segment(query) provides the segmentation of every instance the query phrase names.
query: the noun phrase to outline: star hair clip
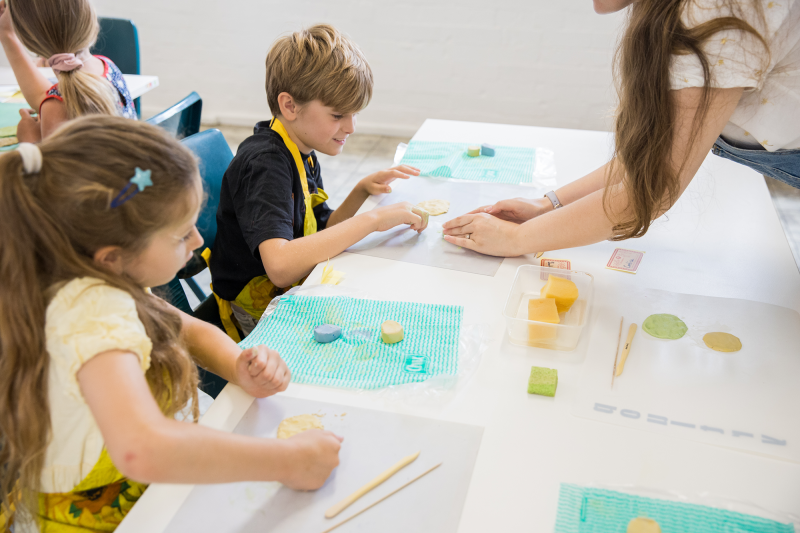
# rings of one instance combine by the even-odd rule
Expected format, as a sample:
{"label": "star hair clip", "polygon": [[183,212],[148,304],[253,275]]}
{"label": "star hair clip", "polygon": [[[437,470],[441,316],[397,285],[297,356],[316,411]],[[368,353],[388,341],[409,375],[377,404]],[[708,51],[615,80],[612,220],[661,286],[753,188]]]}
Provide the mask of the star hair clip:
{"label": "star hair clip", "polygon": [[136,166],[135,170],[135,174],[129,181],[129,182],[111,202],[111,208],[116,208],[123,204],[132,198],[138,193],[142,191],[147,187],[153,185],[151,178],[151,170],[143,170]]}

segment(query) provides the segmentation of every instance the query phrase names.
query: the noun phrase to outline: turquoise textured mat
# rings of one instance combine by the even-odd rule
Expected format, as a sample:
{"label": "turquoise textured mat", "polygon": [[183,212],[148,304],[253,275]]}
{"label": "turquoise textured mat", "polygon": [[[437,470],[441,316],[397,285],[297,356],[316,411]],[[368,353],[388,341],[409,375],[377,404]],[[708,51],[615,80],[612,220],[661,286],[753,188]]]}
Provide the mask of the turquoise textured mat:
{"label": "turquoise textured mat", "polygon": [[[263,344],[278,351],[292,372],[292,381],[337,387],[371,389],[422,381],[438,375],[456,376],[458,369],[458,349],[463,307],[454,306],[358,299],[343,296],[329,297],[291,295],[283,296],[273,313],[260,321],[252,333],[238,345],[243,348]],[[404,327],[404,341],[389,345],[381,342],[380,325],[387,320],[395,320]],[[322,344],[315,342],[313,332],[315,327],[324,323],[342,327],[342,336],[332,343]]]}
{"label": "turquoise textured mat", "polygon": [[[20,120],[19,109],[30,109],[29,105],[25,103],[0,103],[0,127],[6,127],[13,126],[14,128],[10,135],[3,135],[6,136],[16,135],[16,126]],[[15,149],[19,145],[16,144],[4,147],[0,147],[0,152],[9,151]]]}
{"label": "turquoise textured mat", "polygon": [[534,170],[536,149],[530,148],[496,146],[496,155],[492,157],[485,156],[471,157],[466,154],[469,143],[415,141],[411,140],[401,162],[420,169],[423,176],[428,176],[463,179],[464,180],[511,184],[532,183]]}
{"label": "turquoise textured mat", "polygon": [[657,521],[663,533],[710,533],[714,532],[737,533],[795,533],[794,526],[755,516],[699,505],[632,495],[611,490],[585,487],[569,484],[561,484],[555,529],[555,533],[625,533],[630,520],[639,517],[646,517]]}

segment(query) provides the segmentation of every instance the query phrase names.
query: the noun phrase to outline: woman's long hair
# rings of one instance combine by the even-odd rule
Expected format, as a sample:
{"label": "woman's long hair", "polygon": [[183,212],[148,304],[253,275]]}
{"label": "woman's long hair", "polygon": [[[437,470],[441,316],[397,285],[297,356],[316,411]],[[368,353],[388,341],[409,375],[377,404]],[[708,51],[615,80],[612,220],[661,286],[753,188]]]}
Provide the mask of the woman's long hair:
{"label": "woman's long hair", "polygon": [[[694,54],[702,66],[704,81],[700,104],[694,119],[690,144],[694,141],[709,109],[712,77],[711,67],[702,46],[712,35],[724,30],[740,30],[743,36],[752,36],[768,50],[767,44],[758,31],[742,18],[742,7],[739,2],[719,0],[719,6],[727,15],[688,28],[682,19],[684,11],[692,7],[694,0],[637,0],[629,9],[627,25],[617,49],[615,61],[615,76],[619,101],[615,127],[615,158],[609,168],[607,180],[610,184],[612,176],[621,176],[627,192],[629,215],[625,220],[615,221],[613,241],[643,236],[654,219],[677,200],[679,193],[679,176],[684,160],[677,168],[672,158],[677,113],[670,78],[670,69],[674,55]],[[763,12],[758,1],[749,1],[753,13],[763,22]],[[607,211],[611,192],[606,188],[603,201]]]}
{"label": "woman's long hair", "polygon": [[[26,48],[45,59],[59,53],[78,53],[91,47],[96,41],[99,31],[99,26],[95,12],[88,0],[6,0],[15,31]],[[107,80],[89,73],[82,68],[69,71],[57,71],[58,86],[69,118],[92,114],[120,115],[120,108],[114,89]]]}
{"label": "woman's long hair", "polygon": [[[143,249],[156,231],[188,220],[201,204],[203,192],[194,155],[158,128],[125,118],[94,115],[66,123],[40,145],[43,164],[38,173],[26,174],[18,150],[0,156],[0,274],[2,285],[0,292],[0,498],[8,514],[15,485],[18,481],[28,510],[32,509],[51,432],[47,384],[50,359],[45,347],[45,312],[50,299],[60,286],[74,279],[88,276],[130,294],[153,347],[146,378],[165,415],[172,416],[196,396],[197,369],[179,339],[181,319],[174,309],[155,296],[149,295],[128,276],[110,273],[93,263],[93,253],[105,246],[120,246],[125,253],[135,254]],[[109,202],[128,184],[137,167],[151,171],[153,185],[120,206],[112,209]]]}

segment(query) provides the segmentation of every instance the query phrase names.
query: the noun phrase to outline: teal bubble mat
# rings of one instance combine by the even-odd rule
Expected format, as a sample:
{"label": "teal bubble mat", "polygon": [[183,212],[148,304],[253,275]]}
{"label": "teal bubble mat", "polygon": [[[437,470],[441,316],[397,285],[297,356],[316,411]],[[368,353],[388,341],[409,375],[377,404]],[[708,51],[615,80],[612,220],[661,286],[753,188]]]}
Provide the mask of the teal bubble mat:
{"label": "teal bubble mat", "polygon": [[755,516],[696,504],[678,502],[628,494],[605,489],[584,487],[563,483],[560,490],[555,533],[626,533],[628,522],[637,517],[650,518],[658,523],[663,533],[710,533],[714,532],[737,533],[795,533],[794,526]]}
{"label": "teal bubble mat", "polygon": [[420,169],[423,176],[427,176],[497,183],[516,184],[528,184],[533,183],[536,150],[531,148],[495,146],[496,155],[492,157],[484,156],[471,157],[466,154],[469,143],[418,141],[411,140],[401,162]]}
{"label": "teal bubble mat", "polygon": [[[262,344],[278,351],[291,370],[293,382],[348,388],[374,389],[426,380],[434,376],[456,376],[458,369],[458,353],[463,307],[455,306],[359,299],[342,296],[326,297],[316,296],[284,295],[273,312],[261,320],[251,334],[238,345],[243,349]],[[404,340],[390,345],[381,341],[381,324],[387,320],[394,320],[404,327]],[[342,337],[324,345],[315,341],[313,331],[315,327],[324,323],[342,327]]]}

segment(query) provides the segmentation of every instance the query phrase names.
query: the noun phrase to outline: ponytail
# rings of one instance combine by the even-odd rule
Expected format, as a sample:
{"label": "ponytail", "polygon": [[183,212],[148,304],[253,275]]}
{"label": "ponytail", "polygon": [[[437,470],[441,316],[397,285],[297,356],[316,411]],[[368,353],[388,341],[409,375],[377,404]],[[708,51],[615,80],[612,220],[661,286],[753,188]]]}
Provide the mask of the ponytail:
{"label": "ponytail", "polygon": [[95,114],[118,115],[120,107],[115,96],[113,87],[106,80],[79,69],[65,72],[57,71],[58,87],[67,110],[67,114],[70,119],[85,115]]}

